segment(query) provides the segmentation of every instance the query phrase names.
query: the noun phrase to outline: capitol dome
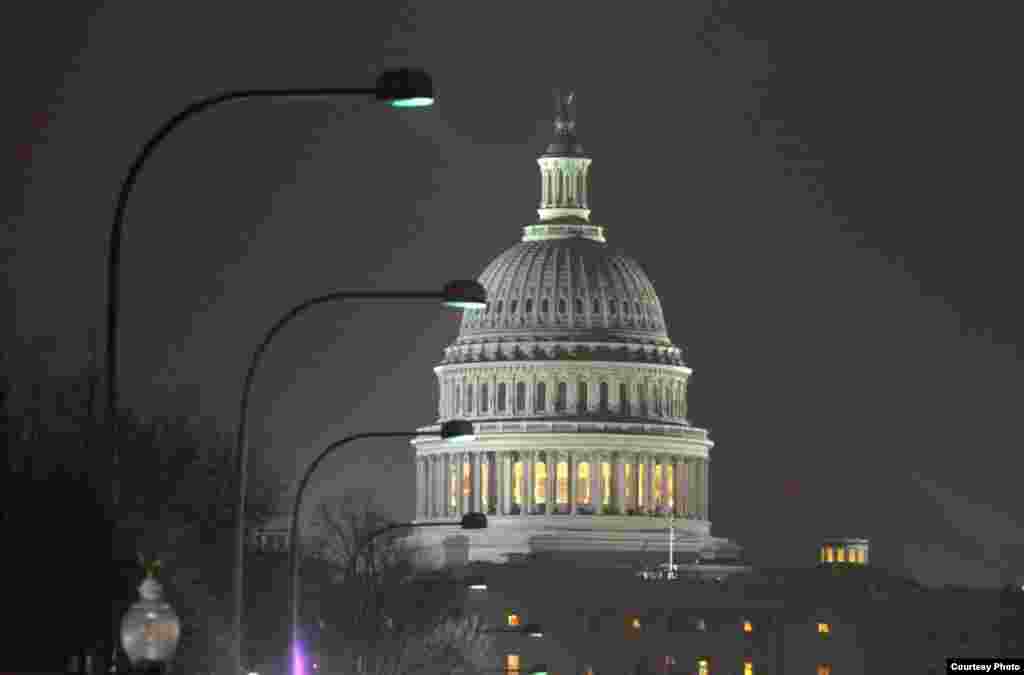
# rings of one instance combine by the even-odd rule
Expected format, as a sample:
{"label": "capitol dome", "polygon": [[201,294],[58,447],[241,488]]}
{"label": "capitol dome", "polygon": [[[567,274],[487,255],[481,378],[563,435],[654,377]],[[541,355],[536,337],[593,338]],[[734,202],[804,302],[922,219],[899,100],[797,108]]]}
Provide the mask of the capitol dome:
{"label": "capitol dome", "polygon": [[[687,415],[687,395],[691,374],[682,350],[671,342],[658,295],[640,263],[608,247],[603,226],[591,224],[587,180],[590,162],[576,136],[571,97],[560,99],[552,140],[537,160],[542,178],[538,222],[523,227],[520,240],[488,263],[478,279],[488,293],[488,308],[465,312],[459,332],[435,369],[439,390],[437,421],[412,441],[417,455],[417,520],[436,524],[474,511],[489,514],[489,529],[453,536],[437,527],[415,533],[416,547],[451,565],[455,539],[468,544],[467,560],[500,560],[514,554],[542,551],[582,551],[632,554],[662,550],[661,526],[637,515],[673,515],[677,520],[677,550],[695,552],[735,547],[710,535],[710,439],[707,430],[692,426]],[[440,423],[456,418],[474,423],[475,439],[453,446],[439,437]]]}

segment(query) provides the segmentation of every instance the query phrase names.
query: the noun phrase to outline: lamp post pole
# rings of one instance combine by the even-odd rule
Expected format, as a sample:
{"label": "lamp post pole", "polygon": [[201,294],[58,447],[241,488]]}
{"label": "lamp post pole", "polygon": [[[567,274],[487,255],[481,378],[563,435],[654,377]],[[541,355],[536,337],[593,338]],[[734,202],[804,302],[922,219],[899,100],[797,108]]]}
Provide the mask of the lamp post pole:
{"label": "lamp post pole", "polygon": [[[349,436],[331,443],[310,463],[299,482],[292,510],[289,532],[289,569],[292,661],[292,675],[304,675],[303,653],[300,647],[299,623],[300,609],[300,584],[299,565],[301,544],[299,534],[299,527],[303,496],[310,479],[323,460],[346,444],[357,440],[369,438],[410,438],[432,434],[428,432],[412,431],[400,431],[398,432],[366,432]],[[461,436],[470,436],[472,432],[472,425],[460,419],[444,423],[441,432],[442,438],[451,438]],[[405,526],[400,524],[391,524],[371,534],[362,544],[362,547],[372,542],[373,538],[389,530]],[[482,521],[486,525],[486,516]],[[439,525],[448,523],[433,523]]]}
{"label": "lamp post pole", "polygon": [[233,619],[233,655],[235,671],[232,675],[240,675],[242,671],[242,657],[244,602],[244,581],[247,489],[248,477],[248,450],[247,427],[250,398],[255,376],[271,343],[283,328],[300,315],[312,308],[320,305],[347,300],[411,300],[430,299],[441,300],[451,307],[485,306],[485,291],[476,281],[455,281],[449,283],[440,292],[420,291],[340,291],[312,298],[294,307],[275,322],[267,332],[252,356],[244,379],[235,442],[235,474],[239,484],[236,494],[233,593],[234,604]]}

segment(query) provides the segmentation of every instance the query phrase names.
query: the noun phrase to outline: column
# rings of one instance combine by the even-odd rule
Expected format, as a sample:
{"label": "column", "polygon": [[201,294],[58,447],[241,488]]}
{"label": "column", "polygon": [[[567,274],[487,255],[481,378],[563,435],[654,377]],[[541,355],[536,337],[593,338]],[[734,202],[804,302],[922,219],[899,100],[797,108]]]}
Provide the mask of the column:
{"label": "column", "polygon": [[576,451],[568,451],[567,457],[568,493],[569,506],[571,515],[576,516],[576,494],[577,490],[576,481],[577,459],[578,455]]}
{"label": "column", "polygon": [[655,461],[653,455],[645,454],[643,460],[646,466],[644,473],[645,487],[645,492],[644,507],[649,512],[653,511],[655,503],[653,491],[654,482],[653,479]]}
{"label": "column", "polygon": [[661,467],[661,484],[660,488],[662,497],[662,504],[667,509],[669,504],[670,492],[670,483],[668,478],[669,456],[663,454],[658,456],[658,461]]}
{"label": "column", "polygon": [[431,494],[431,515],[435,518],[440,517],[441,511],[441,478],[442,472],[441,459],[439,455],[431,455],[430,460]]}
{"label": "column", "polygon": [[500,483],[498,475],[498,457],[496,452],[487,452],[488,472],[488,491],[487,489],[489,503],[487,506],[489,511],[490,502],[494,504],[494,511],[495,515],[499,514],[500,504],[499,488],[498,487]]}
{"label": "column", "polygon": [[442,516],[446,518],[453,516],[453,508],[451,504],[452,496],[451,476],[452,466],[454,465],[453,456],[450,452],[443,455],[443,483],[444,487],[443,494],[443,499]]}
{"label": "column", "polygon": [[497,452],[496,457],[499,474],[498,473],[499,515],[510,515],[511,509],[511,478],[510,463],[511,453],[505,452]]}
{"label": "column", "polygon": [[417,520],[421,519],[424,515],[425,511],[425,500],[426,496],[425,481],[425,460],[421,457],[416,457],[416,512],[415,516]]}
{"label": "column", "polygon": [[702,520],[704,516],[703,511],[703,502],[704,484],[702,472],[702,459],[695,459],[693,465],[694,491],[694,510],[698,519]]}
{"label": "column", "polygon": [[478,451],[471,454],[471,491],[469,511],[476,512],[483,512],[482,497],[482,474],[481,469],[482,453]]}
{"label": "column", "polygon": [[530,466],[532,462],[531,452],[527,451],[523,451],[519,453],[522,467],[522,472],[520,489],[521,501],[521,516],[525,517],[529,514],[530,508]]}
{"label": "column", "polygon": [[685,504],[686,500],[685,489],[685,462],[680,457],[675,457],[673,461],[674,469],[673,473],[674,487],[675,515],[680,516],[685,513]]}
{"label": "column", "polygon": [[555,453],[550,450],[545,451],[547,475],[546,484],[546,514],[550,515],[554,513],[556,503],[557,503],[556,495],[557,487],[557,462]]}
{"label": "column", "polygon": [[601,513],[602,505],[602,497],[603,491],[601,488],[601,468],[602,458],[597,452],[591,454],[590,462],[591,472],[590,480],[591,482],[591,502],[594,509],[594,513],[598,515]]}
{"label": "column", "polygon": [[711,459],[710,457],[706,460],[705,471],[706,492],[705,497],[705,507],[706,519],[710,521],[711,519],[710,509],[711,499]]}
{"label": "column", "polygon": [[613,506],[620,514],[624,514],[626,509],[625,498],[625,458],[622,452],[618,452],[614,454],[613,477]]}

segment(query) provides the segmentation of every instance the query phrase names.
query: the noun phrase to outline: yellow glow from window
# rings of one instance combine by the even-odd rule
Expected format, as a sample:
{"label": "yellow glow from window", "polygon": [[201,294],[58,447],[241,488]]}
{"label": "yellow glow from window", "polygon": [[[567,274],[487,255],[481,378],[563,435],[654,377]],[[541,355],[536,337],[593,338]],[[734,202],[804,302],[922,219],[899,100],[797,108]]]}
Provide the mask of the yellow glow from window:
{"label": "yellow glow from window", "polygon": [[569,474],[568,463],[564,461],[556,463],[557,489],[557,493],[556,502],[564,504],[568,504],[569,500],[568,493],[569,481],[568,483]]}
{"label": "yellow glow from window", "polygon": [[819,664],[817,667],[817,675],[831,675],[832,670],[830,664]]}
{"label": "yellow glow from window", "polygon": [[546,494],[547,472],[546,462],[536,462],[534,473],[534,495],[535,503],[539,504],[546,503]]}
{"label": "yellow glow from window", "polygon": [[523,474],[523,463],[518,461],[513,464],[513,477],[512,494],[513,502],[517,504],[523,504],[521,490]]}
{"label": "yellow glow from window", "polygon": [[480,466],[481,480],[481,504],[482,510],[486,512],[488,508],[488,503],[489,495],[488,491],[489,475],[489,471],[490,467],[486,461],[482,461]]}
{"label": "yellow glow from window", "polygon": [[667,465],[665,469],[667,474],[668,486],[667,506],[670,508],[674,508],[675,504],[675,471],[673,465]]}
{"label": "yellow glow from window", "polygon": [[471,466],[468,462],[462,463],[462,478],[463,488],[462,493],[464,497],[470,497],[472,488],[471,473]]}
{"label": "yellow glow from window", "polygon": [[578,477],[576,498],[577,504],[587,504],[591,503],[590,462],[579,462],[577,475]]}
{"label": "yellow glow from window", "polygon": [[825,562],[833,562],[833,550],[831,546],[825,546],[824,551],[825,558]]}
{"label": "yellow glow from window", "polygon": [[515,627],[520,625],[520,616],[515,613],[509,613],[507,620],[507,625]]}
{"label": "yellow glow from window", "polygon": [[448,491],[450,502],[450,506],[452,509],[456,509],[458,504],[457,500],[458,488],[458,480],[457,467],[454,463],[450,465],[449,483],[449,491]]}
{"label": "yellow glow from window", "polygon": [[611,477],[612,467],[609,462],[601,462],[601,469],[602,491],[602,505],[611,505]]}
{"label": "yellow glow from window", "polygon": [[836,562],[846,562],[845,549],[839,546],[836,551]]}
{"label": "yellow glow from window", "polygon": [[633,489],[633,466],[627,463],[624,467],[624,491],[626,504],[631,504],[634,490]]}
{"label": "yellow glow from window", "polygon": [[637,464],[637,475],[638,479],[637,488],[637,500],[638,506],[644,506],[646,502],[645,499],[645,492],[646,464]]}
{"label": "yellow glow from window", "polygon": [[517,654],[507,654],[505,661],[505,670],[512,672],[518,672],[520,669],[520,656]]}
{"label": "yellow glow from window", "polygon": [[652,492],[655,503],[661,503],[663,500],[662,489],[662,467],[660,463],[653,466]]}
{"label": "yellow glow from window", "polygon": [[633,619],[632,617],[630,624],[631,628],[639,630],[641,627],[641,623],[639,618],[635,617]]}
{"label": "yellow glow from window", "polygon": [[752,622],[748,620],[744,620],[743,625],[743,631],[746,633],[751,633],[753,630]]}
{"label": "yellow glow from window", "polygon": [[697,664],[697,675],[710,675],[710,665],[708,659],[698,659]]}
{"label": "yellow glow from window", "polygon": [[754,671],[753,662],[750,660],[746,660],[744,663],[743,675],[754,675]]}
{"label": "yellow glow from window", "polygon": [[830,625],[825,622],[817,622],[817,630],[819,634],[826,635],[830,633]]}

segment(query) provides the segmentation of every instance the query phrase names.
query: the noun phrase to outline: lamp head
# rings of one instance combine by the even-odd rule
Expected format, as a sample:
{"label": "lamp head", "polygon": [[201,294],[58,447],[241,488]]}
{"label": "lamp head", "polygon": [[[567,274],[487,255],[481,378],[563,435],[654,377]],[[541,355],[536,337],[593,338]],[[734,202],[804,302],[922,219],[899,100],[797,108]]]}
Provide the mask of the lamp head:
{"label": "lamp head", "polygon": [[446,284],[443,290],[443,303],[446,307],[463,310],[470,309],[485,309],[487,305],[487,293],[483,286],[475,280],[456,280]]}
{"label": "lamp head", "polygon": [[528,675],[548,675],[548,668],[546,664],[537,664],[527,670]]}
{"label": "lamp head", "polygon": [[472,423],[466,420],[458,419],[455,419],[442,422],[440,433],[441,439],[453,442],[467,442],[475,440],[475,432]]}
{"label": "lamp head", "polygon": [[461,521],[461,529],[487,529],[488,525],[487,517],[484,513],[476,512],[470,512],[463,515]]}
{"label": "lamp head", "polygon": [[543,637],[543,631],[540,625],[535,623],[531,623],[525,625],[522,629],[522,633],[532,638],[539,638]]}
{"label": "lamp head", "polygon": [[385,102],[394,107],[424,107],[434,105],[434,96],[432,79],[426,71],[419,69],[405,68],[385,71],[378,76],[375,87],[377,100]]}
{"label": "lamp head", "polygon": [[473,576],[466,579],[467,589],[474,591],[486,591],[488,587],[485,578],[478,576]]}

